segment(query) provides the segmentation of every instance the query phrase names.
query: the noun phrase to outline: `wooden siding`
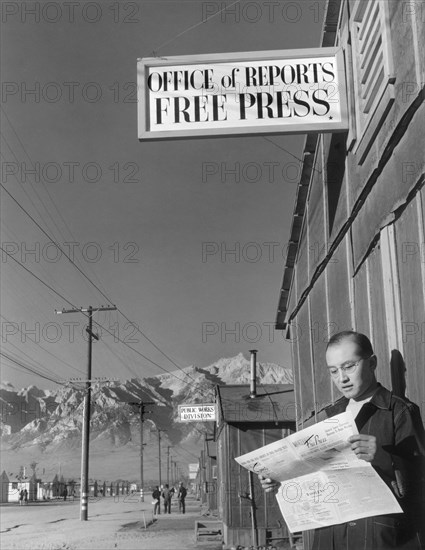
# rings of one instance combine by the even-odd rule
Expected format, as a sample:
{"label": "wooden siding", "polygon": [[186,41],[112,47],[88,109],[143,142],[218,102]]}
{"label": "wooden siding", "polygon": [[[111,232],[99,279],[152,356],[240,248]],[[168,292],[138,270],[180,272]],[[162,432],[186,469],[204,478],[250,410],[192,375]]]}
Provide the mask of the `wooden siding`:
{"label": "wooden siding", "polygon": [[374,351],[378,359],[376,374],[379,381],[386,387],[391,387],[390,358],[388,350],[386,316],[383,287],[382,266],[380,248],[378,244],[370,254],[367,261],[369,270],[369,302],[370,306],[371,328],[369,335],[374,347]]}
{"label": "wooden siding", "polygon": [[351,328],[350,293],[348,281],[348,272],[347,259],[346,242],[344,239],[337,248],[333,257],[328,265],[327,273],[328,281],[329,305],[329,336],[341,331],[346,330]]}
{"label": "wooden siding", "polygon": [[296,273],[297,281],[297,293],[299,297],[306,289],[308,285],[308,241],[306,227],[306,223],[302,230],[298,254],[296,261],[297,265]]}
{"label": "wooden siding", "polygon": [[404,346],[404,358],[406,373],[407,394],[414,402],[419,403],[424,402],[425,392],[425,376],[424,361],[425,339],[425,269],[424,226],[423,207],[425,190],[422,186],[422,189],[409,204],[395,224],[395,229],[398,264],[398,273],[400,280],[400,292],[402,327],[402,339]]}
{"label": "wooden siding", "polygon": [[[239,423],[235,425],[226,423],[220,434],[218,450],[222,476],[220,483],[219,508],[222,512],[222,516],[226,545],[241,544],[248,545],[252,544],[251,504],[249,500],[240,496],[246,495],[250,492],[248,471],[236,462],[233,457],[246,453],[264,445],[281,439],[288,432],[279,428],[269,428],[258,426],[254,429],[247,424]],[[280,537],[286,537],[288,533],[286,525],[282,520],[279,508],[275,504],[275,497],[264,492],[256,476],[254,476],[254,493],[259,544],[265,545],[268,532],[274,530]]]}
{"label": "wooden siding", "polygon": [[321,276],[317,281],[311,293],[311,331],[313,343],[313,356],[316,390],[316,411],[320,410],[327,404],[331,403],[332,399],[331,385],[332,383],[326,367],[325,353],[326,343],[328,340],[329,327],[327,315],[325,277],[325,272]]}
{"label": "wooden siding", "polygon": [[[308,217],[308,232],[309,236],[308,241],[308,257],[309,279],[313,275],[318,265],[325,258],[327,250],[327,240],[325,232],[324,215],[323,169],[321,159],[321,154],[317,153],[313,168],[309,200]],[[317,151],[321,150],[320,146]]]}
{"label": "wooden siding", "polygon": [[307,302],[305,302],[298,314],[296,319],[298,332],[298,343],[300,367],[300,388],[302,395],[302,418],[306,419],[313,415],[315,409],[314,388],[314,382],[312,372],[311,350],[310,349],[311,341],[310,322]]}
{"label": "wooden siding", "polygon": [[303,401],[301,387],[301,375],[300,371],[299,348],[299,344],[298,339],[296,336],[295,328],[294,330],[291,325],[291,341],[293,374],[294,378],[295,399],[296,421],[297,429],[302,429],[303,421],[302,423],[303,417],[302,413],[303,409]]}
{"label": "wooden siding", "polygon": [[409,195],[418,183],[420,176],[424,169],[425,135],[423,131],[425,124],[425,103],[417,111],[416,115],[409,126],[409,133],[400,138],[397,148],[383,168],[370,192],[366,202],[359,212],[353,224],[354,266],[358,266],[366,255],[372,241],[379,236],[380,229],[385,225],[391,222],[398,207],[408,200]]}
{"label": "wooden siding", "polygon": [[[350,176],[354,185],[350,185],[350,191],[353,196],[353,202],[358,199],[372,175],[382,161],[385,151],[394,139],[395,135],[402,137],[405,132],[405,124],[401,124],[407,112],[415,101],[420,100],[420,93],[424,80],[424,55],[420,39],[424,37],[423,12],[417,4],[412,3],[413,15],[406,8],[407,4],[395,0],[381,1],[387,12],[386,18],[389,28],[389,36],[386,40],[391,41],[387,46],[388,54],[392,59],[395,80],[394,84],[388,83],[386,94],[379,103],[379,116],[374,115],[369,133],[373,138],[370,144],[370,149],[363,161],[359,166],[359,153],[357,149],[362,139],[362,126],[351,129],[357,140],[352,151],[357,154],[349,156],[350,166]],[[351,48],[355,67],[359,62],[359,55],[354,42]],[[356,72],[354,79],[355,86],[359,80]],[[378,4],[372,1],[364,4]]]}
{"label": "wooden siding", "polygon": [[[346,220],[347,212],[347,179],[345,175],[346,147],[347,134],[333,134],[327,146],[324,150],[326,157],[324,163],[324,184],[326,188],[327,208],[326,217],[328,226],[326,229],[329,242],[330,245],[341,229]],[[323,136],[323,142],[328,138]]]}
{"label": "wooden siding", "polygon": [[296,280],[296,276],[294,275],[290,292],[288,304],[288,317],[290,316],[295,308],[297,302],[296,283],[295,285]]}
{"label": "wooden siding", "polygon": [[367,271],[368,269],[367,262],[364,262],[357,273],[354,279],[354,295],[355,317],[356,322],[354,329],[365,334],[370,334],[370,323],[369,300],[368,275]]}
{"label": "wooden siding", "polygon": [[[278,322],[288,321],[297,329],[291,331],[296,399],[299,407],[298,429],[322,418],[311,406],[322,407],[329,398],[336,400],[339,393],[329,390],[329,382],[316,367],[324,360],[325,343],[320,339],[320,325],[327,321],[329,336],[339,331],[352,328],[370,336],[378,360],[377,377],[386,386],[400,395],[404,394],[423,408],[425,401],[425,167],[425,101],[425,62],[423,12],[418,3],[407,4],[396,0],[349,0],[341,3],[343,12],[336,30],[338,45],[344,48],[347,69],[350,128],[348,135],[319,135],[315,150],[306,155],[310,163],[314,152],[315,163],[320,156],[322,179],[313,169],[309,177],[304,165],[301,186],[304,192],[310,177],[304,204],[298,201],[300,215],[293,218],[302,229],[295,264],[290,266],[294,274],[288,300],[290,312]],[[325,255],[314,256],[315,242],[322,239],[321,221],[325,224]],[[310,547],[312,533],[305,533],[305,549]],[[320,178],[323,183],[323,196],[319,191]],[[330,2],[328,9],[337,4]]]}

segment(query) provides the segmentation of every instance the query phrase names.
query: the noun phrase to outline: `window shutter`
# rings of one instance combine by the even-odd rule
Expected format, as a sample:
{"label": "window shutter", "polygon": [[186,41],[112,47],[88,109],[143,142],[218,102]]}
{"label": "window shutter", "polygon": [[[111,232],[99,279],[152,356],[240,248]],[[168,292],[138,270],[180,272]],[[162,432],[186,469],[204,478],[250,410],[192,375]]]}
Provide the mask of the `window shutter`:
{"label": "window shutter", "polygon": [[394,100],[394,92],[393,87],[395,80],[390,38],[390,29],[387,2],[382,0],[369,1],[357,0],[352,15],[352,23],[353,63],[356,91],[355,95],[356,107],[356,120],[358,143],[355,150],[360,156],[359,163],[363,162],[369,150],[375,136],[383,122]]}

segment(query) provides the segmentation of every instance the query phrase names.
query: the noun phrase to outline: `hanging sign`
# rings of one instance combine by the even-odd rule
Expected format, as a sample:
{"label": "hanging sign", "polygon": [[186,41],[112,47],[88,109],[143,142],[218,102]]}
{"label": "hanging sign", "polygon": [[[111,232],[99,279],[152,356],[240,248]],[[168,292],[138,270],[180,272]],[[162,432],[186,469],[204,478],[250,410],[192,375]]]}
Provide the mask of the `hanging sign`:
{"label": "hanging sign", "polygon": [[190,463],[189,466],[189,479],[196,479],[199,467],[199,463]]}
{"label": "hanging sign", "polygon": [[179,418],[180,422],[191,422],[212,421],[216,421],[216,406],[213,402],[212,404],[192,404],[180,405],[178,406]]}
{"label": "hanging sign", "polygon": [[184,56],[178,57],[145,58],[138,60],[138,129],[139,139],[164,139],[203,136],[221,136],[336,132],[348,130],[348,122],[343,52],[337,48],[307,49]]}

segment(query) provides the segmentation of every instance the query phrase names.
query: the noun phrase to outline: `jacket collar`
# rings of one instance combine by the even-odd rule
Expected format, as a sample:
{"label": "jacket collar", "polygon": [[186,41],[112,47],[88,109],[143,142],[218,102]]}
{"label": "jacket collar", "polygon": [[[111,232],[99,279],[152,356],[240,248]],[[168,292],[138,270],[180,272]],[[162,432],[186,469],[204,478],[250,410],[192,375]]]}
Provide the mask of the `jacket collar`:
{"label": "jacket collar", "polygon": [[[378,408],[388,410],[390,409],[392,392],[391,392],[379,383],[378,382],[378,386],[369,403],[372,404]],[[336,415],[345,411],[349,401],[346,397],[342,397],[332,405],[326,409],[326,413],[328,417]]]}
{"label": "jacket collar", "polygon": [[378,387],[371,399],[370,403],[374,404],[377,408],[388,410],[391,408],[391,404],[392,392],[378,383]]}

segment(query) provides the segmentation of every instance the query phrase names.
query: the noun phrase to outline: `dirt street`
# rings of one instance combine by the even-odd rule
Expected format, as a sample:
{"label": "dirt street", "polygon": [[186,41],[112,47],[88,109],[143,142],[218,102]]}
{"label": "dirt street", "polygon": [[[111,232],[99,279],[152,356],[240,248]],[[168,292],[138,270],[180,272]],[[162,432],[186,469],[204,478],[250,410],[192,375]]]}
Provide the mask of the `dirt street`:
{"label": "dirt street", "polygon": [[[135,497],[124,497],[118,498],[108,497],[89,502],[88,521],[80,521],[80,502],[58,501],[32,503],[21,507],[16,503],[1,506],[1,545],[3,550],[107,550],[111,549],[130,550],[221,550],[221,543],[195,541],[195,521],[210,519],[200,516],[200,503],[188,497],[185,515],[178,513],[178,503],[174,499],[172,503],[171,514],[163,515],[153,518],[151,500],[148,496],[143,504]],[[145,519],[147,526],[145,530]]]}

